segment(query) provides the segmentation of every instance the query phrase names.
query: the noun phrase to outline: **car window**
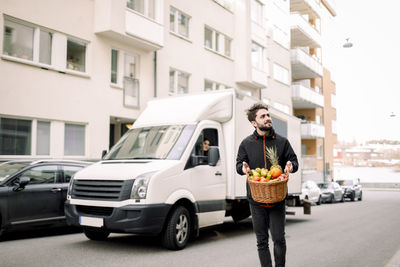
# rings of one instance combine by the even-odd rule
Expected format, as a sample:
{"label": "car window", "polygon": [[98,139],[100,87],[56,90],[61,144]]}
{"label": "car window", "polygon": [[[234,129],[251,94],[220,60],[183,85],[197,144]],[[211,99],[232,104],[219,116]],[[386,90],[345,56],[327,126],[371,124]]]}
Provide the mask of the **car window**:
{"label": "car window", "polygon": [[57,166],[55,165],[51,165],[47,166],[40,166],[34,167],[22,173],[20,177],[29,177],[30,179],[29,185],[36,184],[47,184],[56,183],[57,181]]}
{"label": "car window", "polygon": [[78,171],[84,168],[83,166],[62,166],[64,175],[65,182],[69,183],[70,180],[73,175]]}
{"label": "car window", "polygon": [[16,173],[26,167],[32,162],[7,162],[0,164],[0,181],[1,181]]}

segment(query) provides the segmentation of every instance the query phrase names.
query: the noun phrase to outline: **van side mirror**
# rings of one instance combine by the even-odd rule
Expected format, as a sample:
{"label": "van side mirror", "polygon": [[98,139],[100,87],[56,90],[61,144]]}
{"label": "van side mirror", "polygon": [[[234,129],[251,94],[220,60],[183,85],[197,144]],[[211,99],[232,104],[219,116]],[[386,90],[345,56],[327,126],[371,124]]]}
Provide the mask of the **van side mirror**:
{"label": "van side mirror", "polygon": [[219,148],[216,146],[210,146],[209,150],[208,151],[208,165],[211,166],[216,166],[218,161],[219,161]]}
{"label": "van side mirror", "polygon": [[30,178],[28,177],[20,177],[16,183],[15,184],[13,190],[16,191],[20,191],[24,189],[26,185],[30,182]]}
{"label": "van side mirror", "polygon": [[102,160],[107,153],[107,150],[103,150],[102,153],[101,158]]}

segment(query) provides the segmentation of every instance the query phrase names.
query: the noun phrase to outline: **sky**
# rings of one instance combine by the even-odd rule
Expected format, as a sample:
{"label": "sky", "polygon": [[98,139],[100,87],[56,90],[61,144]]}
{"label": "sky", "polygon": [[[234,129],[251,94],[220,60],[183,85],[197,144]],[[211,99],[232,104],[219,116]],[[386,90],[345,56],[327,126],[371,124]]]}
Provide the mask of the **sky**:
{"label": "sky", "polygon": [[[336,6],[337,16],[322,23],[322,35],[324,41],[322,51],[323,65],[332,72],[332,79],[336,84],[337,133],[339,141],[354,141],[362,143],[368,140],[387,139],[400,141],[400,12],[400,1],[388,0],[373,1],[365,0],[336,0]],[[347,39],[354,45],[350,48],[342,48]]]}

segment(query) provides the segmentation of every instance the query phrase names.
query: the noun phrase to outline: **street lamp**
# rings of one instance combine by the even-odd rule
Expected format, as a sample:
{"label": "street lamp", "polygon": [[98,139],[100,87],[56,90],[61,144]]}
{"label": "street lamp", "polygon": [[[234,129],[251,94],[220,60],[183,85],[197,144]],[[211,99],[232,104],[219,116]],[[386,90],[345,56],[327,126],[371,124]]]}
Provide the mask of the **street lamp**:
{"label": "street lamp", "polygon": [[345,48],[350,48],[354,45],[350,42],[349,41],[350,38],[346,38],[346,43],[342,46]]}

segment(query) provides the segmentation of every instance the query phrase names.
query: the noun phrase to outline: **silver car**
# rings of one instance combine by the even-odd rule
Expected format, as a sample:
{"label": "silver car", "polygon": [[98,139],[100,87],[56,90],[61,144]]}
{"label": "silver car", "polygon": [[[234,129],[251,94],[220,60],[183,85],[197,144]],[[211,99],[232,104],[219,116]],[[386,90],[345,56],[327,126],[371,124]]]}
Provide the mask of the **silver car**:
{"label": "silver car", "polygon": [[344,202],[344,191],[339,184],[335,182],[330,182],[332,183],[319,183],[318,186],[321,190],[321,201],[324,203],[333,203],[338,201],[343,202]]}

